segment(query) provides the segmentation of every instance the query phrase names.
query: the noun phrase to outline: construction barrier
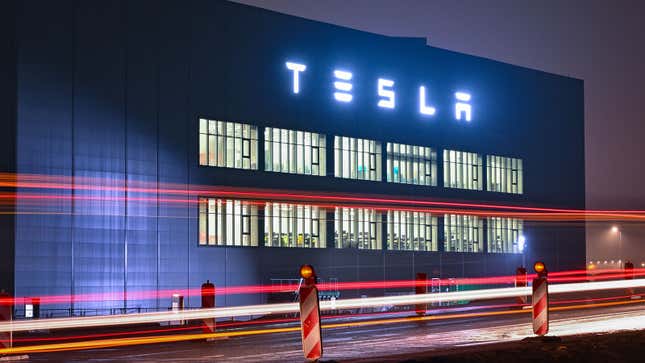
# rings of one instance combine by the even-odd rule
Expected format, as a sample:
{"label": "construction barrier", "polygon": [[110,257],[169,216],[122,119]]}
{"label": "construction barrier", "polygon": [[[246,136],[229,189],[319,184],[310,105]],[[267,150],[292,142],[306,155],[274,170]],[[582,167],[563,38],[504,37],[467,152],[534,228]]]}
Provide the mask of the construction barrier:
{"label": "construction barrier", "polygon": [[533,279],[532,290],[532,307],[533,329],[534,333],[539,336],[542,336],[547,334],[549,330],[549,314],[548,310],[549,306],[547,272],[543,263],[537,262],[534,267],[537,274],[537,277]]}
{"label": "construction barrier", "polygon": [[299,300],[303,353],[307,361],[318,361],[322,356],[323,350],[321,336],[322,338],[321,329],[318,290],[316,286],[316,277],[313,268],[309,265],[303,265],[300,270],[300,274],[304,280],[299,290]]}

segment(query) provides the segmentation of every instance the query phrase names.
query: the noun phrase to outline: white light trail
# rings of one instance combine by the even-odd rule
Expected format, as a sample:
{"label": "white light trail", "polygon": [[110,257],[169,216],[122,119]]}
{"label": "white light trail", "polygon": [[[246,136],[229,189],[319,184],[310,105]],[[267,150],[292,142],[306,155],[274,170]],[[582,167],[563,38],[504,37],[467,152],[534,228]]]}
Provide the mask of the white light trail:
{"label": "white light trail", "polygon": [[[0,332],[38,330],[103,326],[150,323],[155,323],[180,320],[195,320],[209,318],[216,318],[267,315],[285,313],[294,313],[299,311],[298,303],[282,303],[280,304],[270,304],[173,311],[88,317],[23,320],[8,322],[0,322]],[[531,287],[515,287],[509,288],[486,289],[444,293],[438,293],[347,299],[340,299],[333,301],[320,301],[320,310],[350,309],[382,306],[420,304],[438,302],[487,300],[492,299],[526,296],[531,294]],[[645,287],[645,279],[607,281],[561,284],[554,284],[549,286],[549,294],[553,294],[629,288]]]}

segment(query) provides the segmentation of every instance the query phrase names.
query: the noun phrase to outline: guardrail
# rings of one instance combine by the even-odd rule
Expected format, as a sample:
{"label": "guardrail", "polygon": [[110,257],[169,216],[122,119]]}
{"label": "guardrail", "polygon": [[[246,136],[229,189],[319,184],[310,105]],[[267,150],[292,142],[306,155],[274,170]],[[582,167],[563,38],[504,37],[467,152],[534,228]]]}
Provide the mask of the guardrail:
{"label": "guardrail", "polygon": [[[213,318],[219,318],[294,313],[299,311],[299,303],[279,303],[273,304],[253,305],[190,310],[104,316],[26,320],[7,322],[0,322],[0,332],[12,332],[36,330],[97,327],[102,326],[153,323],[181,320],[193,320]],[[344,299],[332,301],[320,301],[320,310],[329,310],[350,309],[391,305],[404,305],[467,300],[471,301],[526,296],[531,294],[531,287],[513,287],[442,293],[430,293],[426,294]],[[625,280],[555,284],[550,286],[549,293],[554,294],[645,287],[645,279]]]}

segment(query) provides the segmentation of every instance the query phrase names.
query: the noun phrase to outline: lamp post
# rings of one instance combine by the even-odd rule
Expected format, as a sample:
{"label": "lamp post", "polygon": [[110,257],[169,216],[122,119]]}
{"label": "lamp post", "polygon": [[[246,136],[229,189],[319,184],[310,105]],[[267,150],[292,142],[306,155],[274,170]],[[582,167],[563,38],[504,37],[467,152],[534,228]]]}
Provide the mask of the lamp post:
{"label": "lamp post", "polygon": [[618,245],[619,261],[622,261],[622,231],[616,226],[611,226],[613,227],[611,229],[612,233],[617,233],[618,235]]}

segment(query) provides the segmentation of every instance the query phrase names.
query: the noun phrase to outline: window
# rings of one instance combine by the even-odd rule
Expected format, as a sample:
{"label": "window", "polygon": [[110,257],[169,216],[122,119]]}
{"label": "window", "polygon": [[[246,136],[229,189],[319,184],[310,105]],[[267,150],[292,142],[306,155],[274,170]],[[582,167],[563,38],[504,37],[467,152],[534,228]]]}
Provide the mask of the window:
{"label": "window", "polygon": [[377,181],[381,181],[381,144],[377,141],[346,137],[334,136],[334,165],[336,177],[365,180]]}
{"label": "window", "polygon": [[523,233],[523,221],[518,219],[495,217],[488,218],[488,224],[487,228],[488,232],[488,253],[521,253],[519,246],[519,241],[520,237]]}
{"label": "window", "polygon": [[325,135],[315,133],[282,129],[267,127],[264,132],[265,142],[265,170],[277,172],[302,174],[322,176],[326,176],[326,146]]}
{"label": "window", "polygon": [[246,124],[230,122],[200,119],[199,132],[199,161],[200,165],[234,168],[249,169],[257,169],[257,127]]}
{"label": "window", "polygon": [[350,208],[335,208],[335,239],[337,248],[348,248],[371,249],[378,250],[382,249],[381,228],[381,214],[372,209]]}
{"label": "window", "polygon": [[460,151],[448,150],[443,150],[444,166],[444,186],[448,188],[455,188],[477,190],[482,190],[481,176],[482,172],[482,158],[479,154]]}
{"label": "window", "polygon": [[388,249],[393,250],[432,251],[437,251],[437,217],[432,216],[430,213],[401,211],[388,211],[387,216],[387,241]]}
{"label": "window", "polygon": [[483,239],[483,221],[476,216],[466,215],[445,214],[444,217],[444,236],[445,240],[444,249],[449,252],[482,252],[482,247],[481,242]]}
{"label": "window", "polygon": [[258,218],[256,206],[246,201],[226,199],[204,198],[199,198],[199,244],[213,246],[258,246],[257,229]]}
{"label": "window", "polygon": [[436,159],[436,151],[429,147],[415,146],[388,142],[386,147],[387,155],[387,181],[389,182],[436,186],[436,170],[437,166]]}
{"label": "window", "polygon": [[523,193],[523,164],[521,159],[497,156],[491,155],[487,155],[486,159],[487,177],[487,190],[489,191],[506,193],[521,194]]}
{"label": "window", "polygon": [[265,207],[265,217],[264,221],[265,231],[265,246],[278,247],[303,247],[324,248],[326,245],[326,214],[325,210],[315,206],[280,203],[274,203],[268,202]]}

